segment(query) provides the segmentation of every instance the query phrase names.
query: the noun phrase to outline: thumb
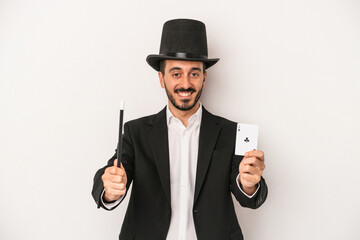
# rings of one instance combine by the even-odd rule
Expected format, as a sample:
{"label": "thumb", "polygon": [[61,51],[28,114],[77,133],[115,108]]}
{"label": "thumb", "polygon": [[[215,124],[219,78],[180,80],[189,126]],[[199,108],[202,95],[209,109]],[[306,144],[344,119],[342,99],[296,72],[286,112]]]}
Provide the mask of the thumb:
{"label": "thumb", "polygon": [[118,160],[116,158],[113,163],[113,166],[116,167],[118,166],[117,163]]}
{"label": "thumb", "polygon": [[120,163],[120,165],[121,169],[125,171],[125,170],[122,163]]}

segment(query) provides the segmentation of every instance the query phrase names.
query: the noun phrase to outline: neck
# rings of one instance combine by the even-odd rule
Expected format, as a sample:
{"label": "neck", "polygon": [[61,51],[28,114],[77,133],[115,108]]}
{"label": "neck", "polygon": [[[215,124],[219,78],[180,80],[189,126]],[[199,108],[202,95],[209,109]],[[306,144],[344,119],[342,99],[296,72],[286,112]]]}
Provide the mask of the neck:
{"label": "neck", "polygon": [[186,128],[188,125],[188,121],[191,116],[196,113],[196,112],[199,108],[200,107],[200,103],[198,101],[192,109],[185,111],[180,110],[178,109],[174,106],[172,104],[169,100],[168,103],[169,109],[174,116],[180,120],[184,125]]}

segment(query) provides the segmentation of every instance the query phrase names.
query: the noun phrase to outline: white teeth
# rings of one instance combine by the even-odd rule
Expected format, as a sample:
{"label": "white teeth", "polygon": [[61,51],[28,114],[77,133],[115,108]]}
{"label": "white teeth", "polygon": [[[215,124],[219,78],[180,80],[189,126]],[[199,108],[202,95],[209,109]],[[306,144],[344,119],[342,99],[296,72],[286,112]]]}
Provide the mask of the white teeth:
{"label": "white teeth", "polygon": [[183,97],[190,96],[191,93],[189,92],[179,92],[178,94]]}

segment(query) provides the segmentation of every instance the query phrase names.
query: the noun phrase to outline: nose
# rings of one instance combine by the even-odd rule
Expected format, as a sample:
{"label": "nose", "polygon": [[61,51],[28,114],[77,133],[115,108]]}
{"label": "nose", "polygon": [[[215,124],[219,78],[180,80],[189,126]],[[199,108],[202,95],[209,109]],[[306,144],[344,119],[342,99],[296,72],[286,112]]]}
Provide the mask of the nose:
{"label": "nose", "polygon": [[192,84],[191,83],[190,79],[188,75],[184,75],[181,79],[181,87],[185,89],[186,89],[190,88]]}

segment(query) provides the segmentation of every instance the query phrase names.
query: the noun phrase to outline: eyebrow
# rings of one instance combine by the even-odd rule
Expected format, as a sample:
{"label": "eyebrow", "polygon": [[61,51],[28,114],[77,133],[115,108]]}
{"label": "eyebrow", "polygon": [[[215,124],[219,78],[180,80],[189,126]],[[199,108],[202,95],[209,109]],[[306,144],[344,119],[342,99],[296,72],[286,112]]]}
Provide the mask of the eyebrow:
{"label": "eyebrow", "polygon": [[176,70],[181,70],[181,68],[179,67],[174,67],[170,69],[169,68],[169,72]]}
{"label": "eyebrow", "polygon": [[[170,69],[169,68],[169,72],[176,70],[183,70],[179,67],[174,67]],[[196,70],[201,72],[202,70],[201,69],[197,67],[194,67],[189,70],[194,71]]]}
{"label": "eyebrow", "polygon": [[199,69],[201,68],[195,67],[191,69],[192,71],[196,70],[200,72],[203,70]]}

